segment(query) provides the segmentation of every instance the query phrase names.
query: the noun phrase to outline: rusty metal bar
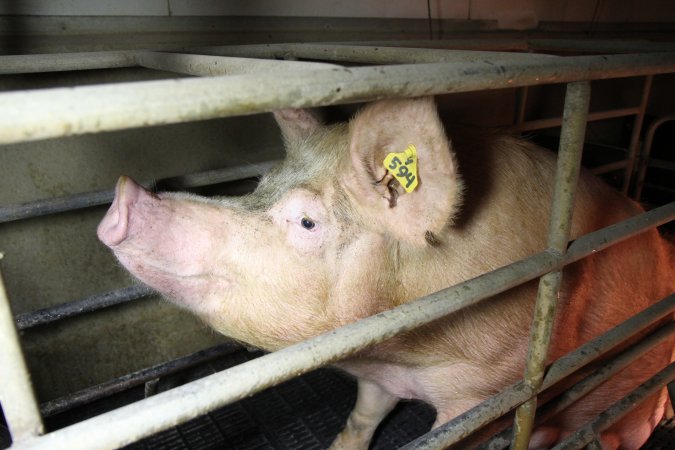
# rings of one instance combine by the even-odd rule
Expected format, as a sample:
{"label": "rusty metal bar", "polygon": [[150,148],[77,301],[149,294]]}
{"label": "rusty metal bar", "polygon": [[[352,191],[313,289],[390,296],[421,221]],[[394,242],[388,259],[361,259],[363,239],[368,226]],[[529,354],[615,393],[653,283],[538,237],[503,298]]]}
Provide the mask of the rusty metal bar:
{"label": "rusty metal bar", "polygon": [[647,170],[650,164],[650,158],[653,141],[656,130],[664,123],[670,121],[675,121],[675,115],[670,115],[659,118],[650,125],[646,134],[642,152],[640,156],[640,165],[637,178],[635,192],[635,200],[640,201],[641,197]]}
{"label": "rusty metal bar", "polygon": [[83,299],[28,313],[18,314],[15,319],[18,330],[23,330],[55,322],[67,318],[113,306],[125,303],[152,295],[155,291],[147,286],[141,285],[136,285],[101,294],[94,295]]}
{"label": "rusty metal bar", "polygon": [[647,75],[644,80],[642,94],[638,112],[635,116],[628,149],[627,162],[624,174],[622,193],[627,196],[629,190],[632,178],[640,143],[640,137],[642,133],[642,127],[649,99],[653,79],[653,75]]}
{"label": "rusty metal bar", "polygon": [[[405,446],[400,450],[441,450],[467,437],[474,431],[510,411],[536,394],[548,388],[578,370],[621,343],[628,337],[638,333],[660,319],[675,311],[675,293],[602,335],[588,342],[551,364],[554,376],[548,376],[543,384],[536,391],[523,381],[517,383],[490,398],[468,411]],[[590,380],[581,382],[599,384],[605,379],[597,380],[601,376],[610,376],[631,362],[645,350],[658,344],[671,336],[675,330],[675,324],[670,324],[647,337],[605,365],[600,375],[594,374]],[[501,449],[508,444],[501,435],[501,440],[489,449]]]}
{"label": "rusty metal bar", "polygon": [[587,450],[603,450],[600,442],[596,436],[592,441],[589,442],[587,446],[586,445]]}
{"label": "rusty metal bar", "polygon": [[613,405],[585,426],[553,448],[553,450],[568,450],[579,449],[593,441],[601,432],[619,420],[649,396],[657,392],[661,389],[668,383],[675,379],[675,361],[633,391],[627,396]]}
{"label": "rusty metal bar", "polygon": [[391,44],[379,46],[367,45],[352,45],[348,43],[333,44],[327,43],[303,43],[299,44],[275,44],[208,47],[196,48],[187,50],[202,54],[254,58],[275,58],[324,60],[342,62],[366,64],[399,64],[457,62],[484,62],[489,61],[493,63],[540,60],[550,60],[558,57],[550,55],[506,52],[446,49],[414,48],[391,47]]}
{"label": "rusty metal bar", "polygon": [[263,112],[285,107],[308,107],[371,100],[387,96],[407,97],[535,85],[675,72],[675,52],[638,55],[585,56],[541,59],[535,57],[497,64],[490,61],[459,63],[436,63],[343,68],[330,70],[317,69],[307,70],[297,77],[280,77],[273,73],[252,74],[125,83],[106,85],[0,93],[0,108],[5,118],[0,125],[0,144],[130,128]]}
{"label": "rusty metal bar", "polygon": [[529,86],[525,86],[517,89],[516,97],[515,120],[515,124],[517,127],[517,129],[523,131],[523,126],[525,122],[525,118],[526,114],[528,97],[529,93]]}
{"label": "rusty metal bar", "polygon": [[612,40],[550,39],[529,39],[528,44],[529,48],[533,50],[546,51],[594,52],[595,53],[637,53],[664,52],[675,51],[675,44],[668,42]]}
{"label": "rusty metal bar", "polygon": [[88,403],[126,390],[145,383],[212,360],[216,358],[233,352],[242,348],[237,343],[227,343],[209,348],[175,360],[160,364],[116,378],[106,382],[42,404],[39,406],[43,416],[54,415]]}
{"label": "rusty metal bar", "polygon": [[627,165],[627,160],[621,160],[595,167],[590,170],[592,174],[598,175],[611,172],[616,170],[625,169]]}
{"label": "rusty metal bar", "polygon": [[106,449],[127,444],[200,415],[204,413],[331,362],[364,348],[468,306],[563,266],[624,239],[675,218],[675,202],[621,223],[579,238],[573,243],[565,258],[546,251],[417,300],[243,364],[138,402],[15,446],[15,450],[24,449],[75,450]]}
{"label": "rusty metal bar", "polygon": [[[47,199],[13,205],[0,206],[0,223],[36,217],[84,208],[106,204],[111,202],[114,196],[114,190],[110,189],[59,197],[55,197]],[[148,189],[156,184],[168,185],[173,189],[186,189],[256,177],[262,175],[278,164],[281,160],[273,160],[264,162],[241,165],[167,178],[156,181],[148,181],[140,183]]]}
{"label": "rusty metal bar", "polygon": [[[623,117],[640,114],[640,107],[629,107],[625,108],[615,109],[603,111],[592,112],[588,114],[588,122],[604,120]],[[519,131],[530,131],[548,128],[553,128],[561,126],[563,120],[562,117],[553,117],[551,118],[532,120],[523,122],[518,128]]]}
{"label": "rusty metal bar", "polygon": [[[580,171],[586,124],[590,98],[590,82],[568,83],[565,99],[561,137],[549,226],[548,245],[550,249],[561,254],[565,253],[570,233],[576,188]],[[546,361],[554,319],[556,303],[562,272],[558,270],[544,275],[540,280],[532,326],[524,379],[526,384],[534,390],[539,388],[543,380]],[[513,450],[527,450],[533,425],[537,402],[535,397],[520,406],[516,412],[514,440],[512,446]]]}
{"label": "rusty metal bar", "polygon": [[30,380],[30,376],[24,358],[17,330],[14,323],[14,319],[1,275],[0,273],[0,381],[0,401],[10,433],[15,444],[29,440],[42,434],[44,430],[34,391]]}
{"label": "rusty metal bar", "polygon": [[[567,390],[557,398],[538,409],[535,424],[542,423],[550,419],[590,392],[598,386],[628,366],[640,356],[645,354],[658,345],[671,338],[675,333],[675,323],[671,322],[655,331],[624,351],[605,362],[602,367]],[[477,450],[501,450],[509,446],[512,440],[513,428],[508,428],[477,448]],[[561,380],[574,370],[564,368],[552,376],[547,377],[540,391],[546,389]],[[555,362],[553,367],[563,367],[567,364],[577,364],[577,358],[579,351],[573,353],[574,357],[569,356]],[[619,335],[608,345],[615,346],[629,335],[633,335],[638,331],[636,328],[628,329],[623,324],[619,326],[626,328],[626,335]],[[643,329],[655,321],[654,317],[663,317],[671,312],[652,317],[638,324],[634,322],[633,325],[639,326]],[[600,345],[606,345],[611,341],[604,338]],[[587,345],[581,349],[593,350],[592,346]],[[675,302],[671,302],[671,307],[675,310]],[[585,358],[584,364],[592,357]]]}

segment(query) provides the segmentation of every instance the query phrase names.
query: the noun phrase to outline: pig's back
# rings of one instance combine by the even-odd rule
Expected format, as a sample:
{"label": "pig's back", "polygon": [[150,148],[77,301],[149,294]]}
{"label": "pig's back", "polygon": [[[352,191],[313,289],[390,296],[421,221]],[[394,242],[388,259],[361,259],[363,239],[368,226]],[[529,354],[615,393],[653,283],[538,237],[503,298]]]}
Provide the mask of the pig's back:
{"label": "pig's back", "polygon": [[[466,279],[540,251],[546,248],[550,207],[556,168],[556,154],[527,142],[508,137],[485,136],[475,139],[460,135],[455,144],[460,169],[466,184],[464,211],[455,224],[455,234],[463,238],[454,243],[465,246],[467,272],[461,276]],[[675,291],[675,268],[673,247],[653,229],[590,256],[564,269],[549,357],[551,361],[572,350],[588,340],[601,334]],[[571,239],[607,226],[642,212],[642,207],[623,196],[583,169],[576,194]],[[604,410],[613,402],[668,364],[673,358],[672,343],[666,342],[623,371],[622,375],[607,382],[556,420],[560,427],[570,429],[580,426],[592,415]],[[634,428],[658,422],[664,398],[653,398],[639,408],[619,427],[610,430],[622,439],[645,434],[648,430]],[[530,319],[511,320],[512,330],[508,333],[494,334],[501,326],[489,330],[487,322],[493,305],[486,304],[476,308],[475,313],[485,316],[484,337],[496,338],[494,346],[516,333],[515,328],[528,327]],[[532,312],[535,288],[521,290],[526,298],[516,299],[518,294],[506,295],[506,301]],[[526,345],[524,330],[518,343],[512,342],[513,353],[524,357]]]}

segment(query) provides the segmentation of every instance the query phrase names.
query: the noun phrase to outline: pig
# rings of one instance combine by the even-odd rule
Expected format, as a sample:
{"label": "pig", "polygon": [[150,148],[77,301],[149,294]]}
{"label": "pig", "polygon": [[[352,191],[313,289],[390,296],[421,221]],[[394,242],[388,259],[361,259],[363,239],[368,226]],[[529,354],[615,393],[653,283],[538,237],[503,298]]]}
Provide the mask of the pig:
{"label": "pig", "polygon": [[[183,308],[187,308],[219,332],[254,347],[274,351],[442,289],[545,249],[556,155],[525,141],[494,133],[445,132],[432,98],[382,100],[365,106],[350,122],[325,125],[310,111],[289,109],[274,112],[287,149],[284,161],[261,179],[254,193],[234,198],[206,198],[184,193],[150,193],[125,176],[118,180],[114,202],[98,227],[98,236],[130,273]],[[432,405],[437,413],[435,428],[522,378],[537,282],[530,282],[415,330],[407,332],[336,363],[337,367],[355,376],[359,385],[355,407],[331,449],[366,449],[378,424],[401,399],[419,399]],[[550,362],[675,291],[674,251],[653,229],[565,268],[549,355]],[[549,448],[673,360],[673,342],[665,342],[552,420],[534,429],[530,449]],[[642,212],[640,207],[583,171],[575,200],[572,239]],[[641,447],[663,415],[668,395],[663,389],[601,435],[604,449],[636,449]],[[391,154],[399,154],[398,162],[392,162]],[[410,170],[400,177],[403,164]]]}

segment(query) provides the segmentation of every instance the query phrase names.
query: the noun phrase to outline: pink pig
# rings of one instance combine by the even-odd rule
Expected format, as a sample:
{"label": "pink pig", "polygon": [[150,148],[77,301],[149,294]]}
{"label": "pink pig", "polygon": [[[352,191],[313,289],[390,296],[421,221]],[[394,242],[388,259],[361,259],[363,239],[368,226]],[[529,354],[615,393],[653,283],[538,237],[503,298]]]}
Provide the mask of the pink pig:
{"label": "pink pig", "polygon": [[[248,344],[273,351],[444,288],[545,249],[556,156],[527,142],[501,136],[464,137],[462,132],[447,138],[431,98],[371,103],[349,123],[323,127],[310,113],[298,109],[275,112],[287,146],[286,160],[263,178],[254,193],[238,198],[205,198],[188,194],[150,193],[125,176],[119,179],[113,204],[99,226],[98,235],[130,272],[177,304],[192,311],[219,332]],[[436,407],[437,427],[522,378],[536,287],[529,283],[366,350],[336,364],[358,378],[358,400],[346,426],[333,443],[333,449],[366,449],[378,424],[400,399],[420,399]],[[553,360],[675,291],[675,259],[669,245],[653,229],[565,269],[549,359]],[[665,342],[559,415],[555,420],[535,430],[529,448],[547,449],[673,360],[673,343]],[[573,238],[642,212],[640,208],[587,173],[582,173],[576,199],[572,232]],[[644,443],[664,413],[667,396],[665,389],[602,434],[603,449],[637,449]],[[412,143],[417,151],[417,187],[408,193],[382,163],[389,153],[404,152]]]}

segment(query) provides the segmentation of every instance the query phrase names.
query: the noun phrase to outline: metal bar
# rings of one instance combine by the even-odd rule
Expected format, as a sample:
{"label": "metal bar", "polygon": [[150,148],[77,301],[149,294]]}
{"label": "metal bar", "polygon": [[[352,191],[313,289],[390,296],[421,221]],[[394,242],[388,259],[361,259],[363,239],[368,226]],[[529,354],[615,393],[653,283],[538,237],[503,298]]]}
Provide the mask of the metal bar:
{"label": "metal bar", "polygon": [[490,62],[414,64],[389,66],[355,67],[330,70],[308,70],[298,77],[280,77],[273,73],[153,81],[0,93],[0,106],[4,119],[0,125],[0,144],[19,142],[104,131],[255,113],[286,107],[305,107],[371,100],[386,96],[408,97],[501,88],[675,72],[675,53],[659,54],[592,56],[523,60],[496,64]]}
{"label": "metal bar", "polygon": [[[593,350],[599,347],[605,348],[605,352],[618,345],[628,336],[634,335],[658,320],[675,311],[675,293],[606,333],[584,344],[553,363],[552,367],[556,367],[555,376],[548,377],[545,383],[535,390],[524,381],[518,382],[466,412],[405,446],[400,450],[439,450],[462,440],[476,430],[510,411],[536,394],[546,389],[591,362],[601,354]],[[665,340],[675,331],[675,324],[671,324],[664,332],[662,328],[628,351],[618,363],[628,364],[632,361],[628,358],[641,354],[640,352]],[[626,335],[618,335],[614,330],[619,327]],[[589,350],[593,352],[593,358],[588,357]],[[607,368],[615,363],[609,362]],[[621,370],[615,367],[615,371]]]}
{"label": "metal bar", "polygon": [[603,53],[633,53],[666,52],[675,51],[675,45],[671,42],[657,42],[614,40],[546,39],[530,39],[528,42],[530,49],[535,50],[552,51],[588,52]]}
{"label": "metal bar", "polygon": [[[576,189],[581,166],[581,162],[590,97],[590,82],[568,83],[565,99],[563,121],[551,212],[549,224],[548,247],[554,251],[564,254],[568,245]],[[544,275],[540,280],[534,314],[524,378],[526,384],[534,390],[540,387],[543,379],[554,319],[556,303],[562,272],[558,270]],[[516,413],[512,448],[516,450],[527,450],[535,416],[537,400],[535,396],[519,407]]]}
{"label": "metal bar", "polygon": [[596,436],[591,442],[589,442],[586,448],[588,449],[586,450],[603,450],[600,442]]}
{"label": "metal bar", "polygon": [[[655,331],[608,361],[604,361],[602,367],[567,390],[554,400],[538,409],[535,423],[539,424],[547,421],[593,390],[598,386],[625,368],[633,362],[656,346],[671,338],[675,333],[675,323],[671,322]],[[495,436],[477,448],[477,450],[501,450],[508,447],[512,439],[513,429],[509,428]],[[566,373],[575,371],[566,368],[565,370],[559,370],[555,376],[547,378],[548,382],[539,390],[541,392],[566,377]],[[578,364],[585,365],[587,361],[577,362],[576,358],[569,356],[564,359],[571,364]],[[631,329],[626,335],[618,338],[624,340],[629,336],[635,335],[639,330]],[[640,325],[643,329],[653,322],[644,321]],[[559,360],[553,363],[560,367],[566,363]],[[593,349],[593,345],[587,345],[583,348]],[[675,310],[675,302],[670,301],[671,304]],[[578,349],[573,355],[578,356]],[[615,341],[614,346],[619,343]]]}
{"label": "metal bar", "polygon": [[113,306],[125,303],[152,295],[155,291],[148,287],[143,285],[136,285],[101,294],[94,295],[83,299],[28,313],[18,314],[15,319],[17,328],[22,331],[34,327],[47,324],[67,318]]}
{"label": "metal bar", "polygon": [[[604,120],[624,117],[632,115],[638,115],[640,112],[640,107],[629,107],[625,108],[615,109],[603,111],[592,112],[588,114],[588,122]],[[524,122],[518,127],[519,131],[529,131],[549,128],[553,128],[561,126],[563,120],[562,117],[553,117],[544,119],[532,120]]]}
{"label": "metal bar", "polygon": [[564,260],[550,252],[543,252],[470,280],[333,331],[163,393],[48,434],[40,438],[14,446],[14,450],[25,449],[107,449],[121,446],[157,432],[326,364],[398,334],[456,311],[553,270],[612,244],[612,239],[619,241],[675,218],[675,202],[616,225],[576,239]]}
{"label": "metal bar", "polygon": [[675,115],[668,115],[660,118],[653,122],[649,127],[645,137],[642,153],[640,156],[640,166],[637,177],[635,193],[635,200],[640,201],[647,169],[650,164],[650,157],[654,136],[656,131],[663,123],[675,120]]}
{"label": "metal bar", "polygon": [[0,56],[0,74],[14,74],[37,73],[60,71],[89,70],[96,69],[108,69],[132,67],[137,65],[135,58],[138,52],[132,51],[111,51],[109,52],[89,52],[24,55],[6,55]]}
{"label": "metal bar", "polygon": [[240,345],[232,342],[209,348],[175,360],[153,366],[106,382],[42,404],[39,407],[44,417],[53,415],[126,390],[143,384],[147,382],[212,360],[241,349]]}
{"label": "metal bar", "polygon": [[445,39],[423,40],[390,40],[378,41],[374,40],[366,41],[332,42],[327,42],[322,44],[329,44],[357,46],[365,46],[414,48],[478,50],[506,52],[511,52],[515,51],[522,52],[527,52],[529,48],[526,40],[522,39],[511,39],[504,37],[495,39]]}
{"label": "metal bar", "polygon": [[[104,190],[59,197],[13,205],[0,206],[0,223],[36,217],[95,206],[106,204],[111,202],[114,196],[114,189]],[[280,159],[258,163],[254,163],[168,178],[157,181],[147,181],[140,184],[148,188],[157,183],[170,186],[175,189],[185,189],[232,181],[259,176],[265,173],[280,162]]]}
{"label": "metal bar", "polygon": [[398,450],[442,450],[449,446],[462,440],[481,427],[507,413],[523,402],[536,394],[535,390],[521,381],[507,388],[441,426],[418,438]]}
{"label": "metal bar", "polygon": [[0,400],[5,418],[14,444],[34,438],[43,433],[44,429],[27,367],[25,362],[13,316],[2,278],[0,273],[0,381]]}
{"label": "metal bar", "polygon": [[630,187],[640,143],[640,137],[642,133],[642,127],[649,99],[653,78],[652,74],[645,77],[641,99],[639,107],[639,111],[635,116],[628,149],[627,163],[624,174],[622,193],[627,196]]}
{"label": "metal bar", "polygon": [[526,123],[525,120],[529,90],[529,86],[525,86],[517,89],[515,119],[515,124],[519,130],[523,131],[523,125]]}
{"label": "metal bar", "polygon": [[187,51],[203,54],[255,58],[275,58],[323,60],[367,64],[398,64],[456,62],[510,62],[517,61],[548,60],[558,58],[551,55],[505,52],[466,50],[393,47],[389,44],[380,46],[356,45],[349,43],[332,44],[328,43],[303,43],[299,44],[275,44],[208,47],[195,48]]}
{"label": "metal bar", "polygon": [[595,167],[590,170],[592,174],[598,175],[611,172],[622,169],[625,169],[627,165],[627,160],[621,160]]}
{"label": "metal bar", "polygon": [[664,387],[666,384],[675,379],[675,361],[654,376],[634,390],[627,396],[613,405],[585,426],[553,448],[553,450],[570,450],[580,448],[592,441],[596,436],[623,417],[635,407],[648,397]]}
{"label": "metal bar", "polygon": [[648,229],[644,226],[649,223],[652,228],[657,227],[675,219],[675,202],[670,203],[633,217],[629,219],[609,226],[595,232],[590,233],[570,242],[566,253],[564,257],[565,264],[570,264],[577,261],[590,254],[589,248],[593,248],[592,252],[600,251],[612,245],[627,239],[640,233]]}
{"label": "metal bar", "polygon": [[267,60],[221,56],[200,55],[162,52],[139,52],[136,56],[136,61],[140,66],[153,69],[198,76],[240,75],[259,72],[271,71],[280,75],[289,76],[304,70],[330,70],[343,67],[337,65],[324,63],[277,60]]}
{"label": "metal bar", "polygon": [[669,188],[664,186],[658,185],[651,183],[645,183],[644,186],[657,190],[671,194],[675,194],[675,189]]}
{"label": "metal bar", "polygon": [[663,169],[671,171],[675,171],[675,163],[673,162],[664,160],[656,159],[651,158],[649,162],[649,166],[655,168]]}

